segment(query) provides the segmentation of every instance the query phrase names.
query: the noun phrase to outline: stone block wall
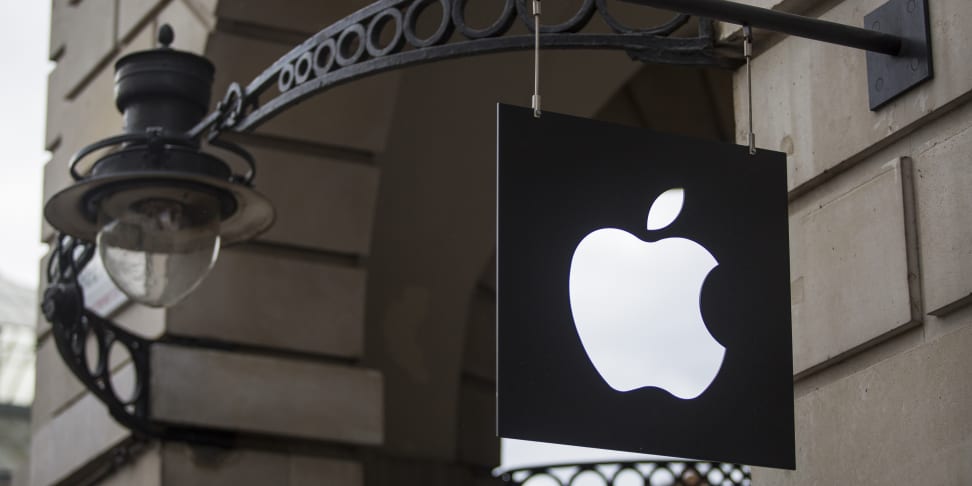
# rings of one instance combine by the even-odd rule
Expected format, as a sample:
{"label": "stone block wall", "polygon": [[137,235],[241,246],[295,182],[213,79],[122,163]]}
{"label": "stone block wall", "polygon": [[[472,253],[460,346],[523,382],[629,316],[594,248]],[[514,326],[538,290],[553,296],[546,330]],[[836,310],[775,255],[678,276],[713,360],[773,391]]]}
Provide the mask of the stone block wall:
{"label": "stone block wall", "polygon": [[[755,129],[758,145],[788,153],[797,458],[797,471],[754,470],[754,484],[967,484],[972,482],[972,427],[972,392],[968,346],[972,333],[972,312],[968,305],[972,291],[972,235],[966,216],[972,205],[972,179],[968,167],[972,160],[972,106],[968,102],[972,88],[967,52],[972,42],[972,4],[962,0],[930,0],[930,8],[935,78],[876,112],[868,111],[865,54],[861,51],[797,38],[763,35],[753,66]],[[785,10],[798,11],[845,24],[861,25],[864,15],[884,2],[877,0],[833,2],[748,2]],[[746,141],[746,100],[744,71],[735,74],[737,141]],[[724,26],[725,38],[732,38],[736,29]]]}

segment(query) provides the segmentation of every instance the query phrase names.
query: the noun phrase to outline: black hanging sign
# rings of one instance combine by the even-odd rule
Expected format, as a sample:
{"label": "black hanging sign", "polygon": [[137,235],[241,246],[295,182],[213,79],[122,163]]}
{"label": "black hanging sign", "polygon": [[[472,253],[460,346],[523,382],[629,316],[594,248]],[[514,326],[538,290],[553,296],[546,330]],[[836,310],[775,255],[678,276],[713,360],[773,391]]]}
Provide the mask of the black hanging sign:
{"label": "black hanging sign", "polygon": [[761,150],[751,157],[746,147],[665,134],[546,112],[537,120],[529,109],[498,105],[498,300],[498,432],[504,437],[791,469],[795,468],[787,211],[786,161],[783,153]]}

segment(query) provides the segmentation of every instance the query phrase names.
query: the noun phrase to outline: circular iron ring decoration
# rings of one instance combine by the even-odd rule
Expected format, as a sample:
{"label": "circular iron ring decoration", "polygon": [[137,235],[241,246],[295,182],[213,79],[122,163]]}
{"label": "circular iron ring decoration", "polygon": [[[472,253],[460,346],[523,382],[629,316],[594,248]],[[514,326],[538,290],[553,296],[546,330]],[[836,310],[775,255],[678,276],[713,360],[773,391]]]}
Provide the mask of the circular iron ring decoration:
{"label": "circular iron ring decoration", "polygon": [[514,20],[513,12],[514,8],[514,0],[504,0],[503,11],[493,24],[483,29],[475,29],[466,25],[464,9],[468,0],[455,0],[453,9],[451,13],[453,21],[456,27],[463,35],[469,39],[477,39],[500,36],[511,28]]}
{"label": "circular iron ring decoration", "polygon": [[309,50],[302,53],[295,63],[294,73],[294,84],[299,85],[305,82],[310,76],[312,72],[312,51]]}
{"label": "circular iron ring decoration", "polygon": [[668,36],[688,22],[690,16],[685,14],[678,13],[669,21],[659,26],[645,29],[633,28],[626,26],[617,20],[611,15],[607,4],[607,0],[596,0],[597,8],[600,13],[603,20],[608,24],[610,28],[619,33],[636,33],[646,35]]}
{"label": "circular iron ring decoration", "polygon": [[[409,44],[416,48],[424,48],[439,44],[447,40],[451,37],[453,30],[453,26],[451,16],[451,8],[452,2],[449,0],[416,0],[406,11],[404,22],[404,33]],[[427,38],[420,38],[416,32],[418,19],[427,9],[433,2],[438,2],[442,10],[439,24],[435,31]]]}
{"label": "circular iron ring decoration", "polygon": [[336,58],[336,43],[333,37],[328,39],[318,44],[314,50],[313,61],[313,70],[316,77],[320,78],[331,70]]}
{"label": "circular iron ring decoration", "polygon": [[[341,33],[337,40],[336,59],[339,66],[347,66],[355,63],[359,61],[365,52],[367,40],[366,41],[365,28],[360,24],[357,23],[350,26]],[[347,54],[354,37],[356,37],[358,42],[356,47],[353,52]]]}
{"label": "circular iron ring decoration", "polygon": [[[584,0],[577,12],[569,19],[559,24],[551,25],[540,25],[540,32],[545,34],[554,33],[576,33],[582,30],[594,15],[595,7],[594,0]],[[528,7],[527,0],[516,0],[516,6],[519,18],[527,27],[530,32],[534,32],[534,22],[531,8]]]}
{"label": "circular iron ring decoration", "polygon": [[[387,9],[376,14],[372,19],[368,26],[365,41],[366,48],[369,55],[376,58],[384,56],[398,50],[402,47],[404,40],[403,35],[403,18],[400,10],[396,9]],[[382,30],[390,23],[392,24],[394,29],[392,37],[388,44],[383,47],[380,46]]]}
{"label": "circular iron ring decoration", "polygon": [[294,81],[294,68],[291,63],[287,63],[282,66],[278,75],[278,88],[281,93],[284,93],[293,87]]}

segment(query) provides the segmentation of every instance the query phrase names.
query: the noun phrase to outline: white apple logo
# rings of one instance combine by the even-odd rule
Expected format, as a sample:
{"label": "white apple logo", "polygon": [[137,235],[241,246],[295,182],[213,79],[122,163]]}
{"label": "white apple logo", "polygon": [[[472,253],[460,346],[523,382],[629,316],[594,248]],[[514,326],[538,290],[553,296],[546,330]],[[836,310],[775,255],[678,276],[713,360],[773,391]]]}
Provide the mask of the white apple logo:
{"label": "white apple logo", "polygon": [[[625,231],[615,228],[601,228],[587,235],[578,245],[572,258],[569,279],[570,304],[575,325],[583,346],[594,367],[610,387],[621,392],[651,386],[660,388],[681,399],[695,399],[709,387],[722,365],[725,350],[708,331],[702,318],[700,307],[701,287],[708,273],[719,264],[711,253],[696,242],[683,238],[668,238],[653,242],[646,242]],[[684,189],[674,188],[663,193],[652,203],[647,220],[648,231],[667,227],[680,213],[684,199]]]}

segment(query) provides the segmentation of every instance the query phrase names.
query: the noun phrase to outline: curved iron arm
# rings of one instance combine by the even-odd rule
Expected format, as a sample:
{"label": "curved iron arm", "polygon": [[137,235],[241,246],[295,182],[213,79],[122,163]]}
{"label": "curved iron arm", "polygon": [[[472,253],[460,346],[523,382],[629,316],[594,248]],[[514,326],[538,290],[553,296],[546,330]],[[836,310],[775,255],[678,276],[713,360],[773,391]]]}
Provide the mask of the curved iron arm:
{"label": "curved iron arm", "polygon": [[[64,235],[59,235],[54,252],[48,262],[47,273],[49,284],[44,294],[41,310],[52,325],[52,333],[56,346],[66,365],[88,390],[106,405],[113,418],[123,425],[135,431],[151,434],[146,426],[149,410],[149,361],[152,341],[135,335],[94,314],[85,307],[83,291],[77,279],[80,273],[92,258],[95,248],[94,243],[80,240]],[[129,398],[122,398],[113,385],[110,359],[111,349],[116,344],[124,347],[131,354],[134,376],[133,392]],[[93,350],[89,349],[89,341],[92,337],[95,346]],[[91,351],[95,352],[96,356],[88,356]]]}
{"label": "curved iron arm", "polygon": [[[215,110],[188,133],[194,138],[211,129],[210,140],[223,131],[245,132],[253,129],[294,104],[333,87],[368,76],[404,67],[461,57],[534,48],[532,35],[506,35],[518,19],[532,33],[533,27],[525,0],[503,0],[502,12],[489,27],[475,29],[466,24],[465,13],[466,0],[380,0],[323,29],[276,61],[245,88],[234,82]],[[641,29],[627,27],[610,14],[606,0],[585,0],[571,18],[559,24],[541,26],[541,47],[556,49],[601,49],[624,50],[634,59],[649,62],[734,68],[740,66],[740,59],[718,54],[715,49],[712,20],[700,19],[696,37],[671,37],[673,33],[688,22],[689,15],[679,14],[658,26]],[[416,30],[417,19],[433,3],[438,3],[442,12],[436,31],[427,37],[420,37]],[[580,33],[597,14],[614,31],[610,33]],[[260,98],[274,88],[278,93],[261,104]],[[392,38],[382,41],[382,32],[390,29]],[[463,39],[449,42],[455,32]]]}
{"label": "curved iron arm", "polygon": [[[168,342],[166,338],[155,341],[138,336],[86,309],[83,290],[78,281],[79,275],[94,255],[95,243],[60,234],[47,267],[48,286],[44,294],[41,307],[45,317],[52,325],[52,334],[58,351],[69,370],[94,396],[104,403],[113,419],[140,437],[177,440],[225,447],[239,440],[239,435],[235,432],[217,429],[169,424],[152,419],[150,412],[151,353],[154,344]],[[112,381],[111,350],[116,345],[121,346],[130,354],[134,375],[131,396],[122,398]]]}
{"label": "curved iron arm", "polygon": [[628,461],[546,465],[506,470],[497,474],[505,486],[521,486],[536,478],[545,478],[560,486],[573,486],[582,482],[587,485],[592,478],[605,486],[613,486],[623,480],[641,479],[644,485],[663,484],[682,486],[719,485],[740,486],[752,484],[750,467],[737,464],[696,461],[663,461]]}

